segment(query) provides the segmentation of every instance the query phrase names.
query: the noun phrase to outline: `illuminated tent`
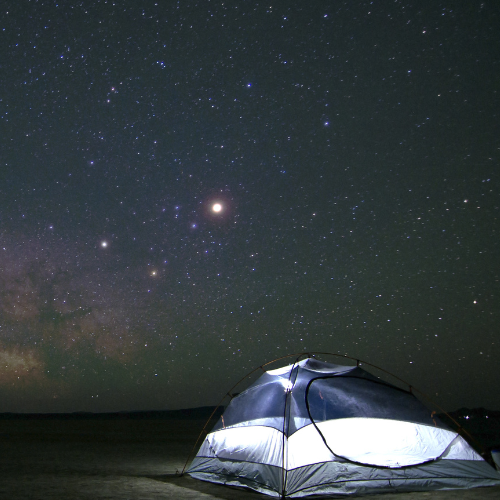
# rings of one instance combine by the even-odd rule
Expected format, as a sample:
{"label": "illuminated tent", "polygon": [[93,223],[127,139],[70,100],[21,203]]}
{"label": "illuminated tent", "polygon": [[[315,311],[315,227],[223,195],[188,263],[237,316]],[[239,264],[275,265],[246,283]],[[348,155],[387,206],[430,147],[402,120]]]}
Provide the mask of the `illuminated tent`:
{"label": "illuminated tent", "polygon": [[500,476],[461,436],[447,428],[411,393],[381,380],[359,367],[334,365],[310,358],[288,366],[266,372],[247,389],[233,398],[214,428],[206,437],[187,472],[194,478],[217,483],[247,487],[272,496],[292,498],[316,494],[354,494],[479,487],[500,484]]}

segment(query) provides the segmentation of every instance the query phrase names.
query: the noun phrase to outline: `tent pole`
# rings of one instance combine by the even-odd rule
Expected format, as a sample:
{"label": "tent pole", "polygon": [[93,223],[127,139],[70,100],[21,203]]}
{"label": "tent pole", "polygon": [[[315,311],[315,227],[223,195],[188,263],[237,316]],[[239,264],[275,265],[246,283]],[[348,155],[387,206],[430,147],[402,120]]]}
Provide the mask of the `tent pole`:
{"label": "tent pole", "polygon": [[[285,400],[283,420],[282,439],[282,487],[281,498],[285,500],[286,491],[288,460],[288,442],[287,435],[289,431],[289,426],[291,406],[290,406],[289,402],[298,374],[298,366],[297,364],[302,355],[299,355],[295,360],[290,371],[288,382],[288,386],[285,390]],[[297,372],[294,381],[292,382],[293,373],[296,366],[297,366]]]}

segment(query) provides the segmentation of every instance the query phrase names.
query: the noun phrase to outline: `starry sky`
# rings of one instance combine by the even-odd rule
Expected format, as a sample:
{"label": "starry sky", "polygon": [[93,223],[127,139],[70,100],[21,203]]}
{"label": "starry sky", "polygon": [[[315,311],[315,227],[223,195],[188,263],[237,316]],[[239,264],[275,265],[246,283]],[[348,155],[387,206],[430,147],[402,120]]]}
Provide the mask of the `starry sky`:
{"label": "starry sky", "polygon": [[0,411],[39,412],[158,410],[216,404],[235,382],[257,366],[289,353],[320,351],[344,354],[382,366],[428,394],[445,409],[480,406],[500,410],[498,384],[500,285],[499,157],[500,5],[494,1],[259,1],[11,0],[1,3],[0,26]]}

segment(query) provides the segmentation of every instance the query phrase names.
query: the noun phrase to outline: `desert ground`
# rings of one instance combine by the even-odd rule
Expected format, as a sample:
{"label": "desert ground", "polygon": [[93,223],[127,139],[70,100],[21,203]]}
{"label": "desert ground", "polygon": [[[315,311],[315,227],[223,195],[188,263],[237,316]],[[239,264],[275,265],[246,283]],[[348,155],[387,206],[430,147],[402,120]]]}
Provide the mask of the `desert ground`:
{"label": "desert ground", "polygon": [[[94,419],[69,419],[61,418],[21,419],[12,418],[0,420],[0,499],[11,500],[27,499],[32,500],[124,500],[197,499],[254,500],[271,498],[252,491],[208,483],[175,474],[182,470],[205,421],[189,419],[136,419],[122,418],[98,420]],[[433,492],[421,492],[377,495],[370,497],[384,500],[458,499],[463,500],[500,499],[500,485],[499,487]]]}

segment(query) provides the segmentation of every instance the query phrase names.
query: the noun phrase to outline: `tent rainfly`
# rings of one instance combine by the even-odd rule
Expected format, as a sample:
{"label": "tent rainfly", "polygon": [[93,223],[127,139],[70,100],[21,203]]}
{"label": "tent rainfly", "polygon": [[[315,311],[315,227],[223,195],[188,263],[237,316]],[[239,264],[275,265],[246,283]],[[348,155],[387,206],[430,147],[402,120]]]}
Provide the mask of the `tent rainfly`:
{"label": "tent rainfly", "polygon": [[458,434],[447,427],[411,393],[381,380],[359,367],[335,365],[308,358],[294,364],[266,372],[247,389],[233,398],[214,428],[206,437],[187,472],[194,478],[222,484],[247,487],[274,497],[298,498],[310,495],[354,494],[464,488],[500,485],[500,474],[492,467]]}

